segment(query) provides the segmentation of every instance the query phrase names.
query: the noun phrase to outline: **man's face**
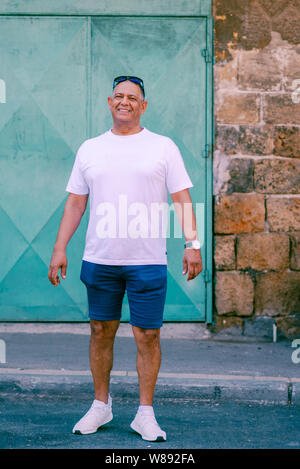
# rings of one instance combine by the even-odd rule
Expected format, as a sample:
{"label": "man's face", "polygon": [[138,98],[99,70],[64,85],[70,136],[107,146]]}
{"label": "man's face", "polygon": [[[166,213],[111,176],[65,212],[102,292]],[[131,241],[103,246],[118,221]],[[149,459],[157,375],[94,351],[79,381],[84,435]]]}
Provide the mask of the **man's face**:
{"label": "man's face", "polygon": [[141,116],[145,111],[147,106],[147,101],[143,100],[143,95],[139,85],[129,81],[125,81],[118,84],[113,91],[112,97],[108,97],[108,102],[112,115],[114,121],[116,121],[135,124],[139,123]]}

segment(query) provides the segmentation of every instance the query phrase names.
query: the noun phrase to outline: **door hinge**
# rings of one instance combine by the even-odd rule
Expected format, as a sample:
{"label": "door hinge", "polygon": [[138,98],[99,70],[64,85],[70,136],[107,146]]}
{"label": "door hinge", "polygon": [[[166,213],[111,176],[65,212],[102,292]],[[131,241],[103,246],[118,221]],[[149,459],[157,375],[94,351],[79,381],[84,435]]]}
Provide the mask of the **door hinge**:
{"label": "door hinge", "polygon": [[202,55],[204,58],[206,63],[211,63],[212,61],[212,57],[208,50],[209,49],[203,49],[202,51]]}
{"label": "door hinge", "polygon": [[213,150],[213,145],[211,144],[205,144],[205,147],[203,151],[202,156],[204,158],[208,158],[210,157]]}
{"label": "door hinge", "polygon": [[211,275],[209,270],[204,270],[203,272],[204,282],[206,283],[210,283],[211,281]]}

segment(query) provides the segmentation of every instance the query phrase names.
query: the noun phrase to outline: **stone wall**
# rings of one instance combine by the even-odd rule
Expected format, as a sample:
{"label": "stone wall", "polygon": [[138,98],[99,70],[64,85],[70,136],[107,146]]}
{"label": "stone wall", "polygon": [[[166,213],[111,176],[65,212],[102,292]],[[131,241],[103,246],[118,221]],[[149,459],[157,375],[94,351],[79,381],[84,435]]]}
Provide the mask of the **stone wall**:
{"label": "stone wall", "polygon": [[213,11],[215,26],[214,102],[215,130],[214,167],[214,302],[215,330],[229,328],[245,335],[265,334],[275,322],[281,334],[289,338],[300,336],[300,0],[214,0]]}

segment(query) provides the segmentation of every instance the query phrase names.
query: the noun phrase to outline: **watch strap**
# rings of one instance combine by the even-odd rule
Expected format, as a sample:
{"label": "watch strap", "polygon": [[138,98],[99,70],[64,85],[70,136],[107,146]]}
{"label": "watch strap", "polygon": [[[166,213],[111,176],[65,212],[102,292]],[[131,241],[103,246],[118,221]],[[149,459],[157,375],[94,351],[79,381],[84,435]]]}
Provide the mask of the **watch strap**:
{"label": "watch strap", "polygon": [[185,250],[186,248],[190,248],[199,249],[199,247],[194,247],[194,242],[195,241],[196,241],[198,245],[199,241],[197,240],[186,242],[184,245]]}

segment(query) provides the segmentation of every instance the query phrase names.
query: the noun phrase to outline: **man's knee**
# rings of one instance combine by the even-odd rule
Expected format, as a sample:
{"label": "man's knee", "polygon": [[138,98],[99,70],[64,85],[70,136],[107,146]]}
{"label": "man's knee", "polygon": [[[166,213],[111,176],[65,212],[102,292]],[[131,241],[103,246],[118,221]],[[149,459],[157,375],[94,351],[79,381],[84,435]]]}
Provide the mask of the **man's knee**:
{"label": "man's knee", "polygon": [[90,322],[91,334],[93,338],[100,340],[114,340],[118,325],[118,322],[112,321],[106,321],[92,320],[91,318]]}
{"label": "man's knee", "polygon": [[159,345],[160,339],[160,329],[145,329],[136,327],[134,333],[135,331],[135,337],[138,344],[145,345]]}

